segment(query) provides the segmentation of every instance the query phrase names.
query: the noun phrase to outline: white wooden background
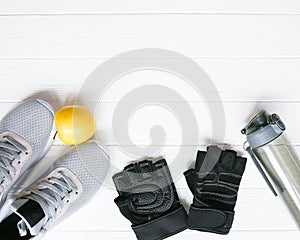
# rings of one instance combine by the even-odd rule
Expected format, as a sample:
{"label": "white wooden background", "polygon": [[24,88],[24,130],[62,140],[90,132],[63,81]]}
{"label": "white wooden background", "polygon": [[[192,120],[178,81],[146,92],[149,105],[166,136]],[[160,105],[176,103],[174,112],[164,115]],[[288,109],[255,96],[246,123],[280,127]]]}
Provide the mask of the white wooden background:
{"label": "white wooden background", "polygon": [[[287,134],[300,155],[300,132],[299,128],[300,90],[300,2],[296,0],[187,0],[183,1],[177,0],[129,0],[125,1],[117,0],[104,1],[98,0],[0,0],[0,115],[4,114],[17,103],[33,94],[41,95],[52,103],[56,108],[68,103],[71,98],[75,96],[81,85],[93,69],[107,59],[123,52],[140,48],[165,48],[179,52],[195,60],[209,75],[214,82],[224,103],[226,118],[226,132],[225,143],[242,152],[241,146],[244,140],[239,131],[254,111],[263,107],[270,111],[274,111],[281,115],[288,127]],[[169,239],[233,239],[299,239],[300,234],[280,200],[272,195],[251,161],[249,161],[242,184],[236,209],[236,217],[232,231],[227,237],[191,231],[186,231]],[[109,187],[104,187],[92,202],[47,235],[44,239],[135,239],[128,221],[123,218],[112,202],[117,193]],[[102,111],[97,118],[99,129],[99,136],[108,147],[114,163],[122,167],[132,158],[125,155],[116,144],[113,138],[111,128],[111,112],[123,93],[133,88],[142,81],[149,83],[168,78],[153,72],[149,72],[141,76],[137,74],[125,79],[108,91],[101,103]],[[168,138],[166,144],[158,155],[164,156],[171,161],[180,145],[179,127],[176,121],[172,121],[169,114],[151,107],[151,111],[140,112],[132,120],[129,127],[131,136],[135,144],[142,146],[149,144],[148,134],[149,128],[154,123],[165,126]],[[200,149],[204,149],[211,132],[209,117],[202,100],[190,89],[183,84],[177,88],[196,112],[199,123]],[[181,197],[187,205],[192,197],[188,190],[183,177],[175,182]],[[45,161],[56,156],[59,151],[67,147],[57,140]],[[194,159],[186,159],[188,166]],[[167,97],[165,101],[173,101]]]}

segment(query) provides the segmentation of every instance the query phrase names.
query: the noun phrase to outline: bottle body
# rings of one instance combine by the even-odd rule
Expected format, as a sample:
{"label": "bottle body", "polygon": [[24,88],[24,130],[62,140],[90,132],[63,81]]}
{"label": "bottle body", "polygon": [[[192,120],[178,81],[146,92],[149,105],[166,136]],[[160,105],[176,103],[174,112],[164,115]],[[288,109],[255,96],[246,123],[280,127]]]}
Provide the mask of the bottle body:
{"label": "bottle body", "polygon": [[259,147],[251,149],[254,154],[266,171],[270,177],[276,189],[277,194],[281,196],[295,220],[300,229],[300,161],[291,146],[286,139],[283,134],[278,137],[269,143]]}

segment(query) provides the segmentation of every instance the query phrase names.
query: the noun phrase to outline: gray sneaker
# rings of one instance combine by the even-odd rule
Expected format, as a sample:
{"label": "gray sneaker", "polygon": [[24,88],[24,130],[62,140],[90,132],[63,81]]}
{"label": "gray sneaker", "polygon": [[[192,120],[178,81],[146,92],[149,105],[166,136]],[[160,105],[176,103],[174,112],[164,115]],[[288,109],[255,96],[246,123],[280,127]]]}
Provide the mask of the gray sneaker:
{"label": "gray sneaker", "polygon": [[41,177],[30,186],[19,194],[11,206],[11,210],[21,218],[17,225],[20,236],[29,236],[33,239],[39,239],[50,229],[69,216],[85,204],[97,193],[108,174],[110,163],[110,157],[106,150],[97,141],[90,141],[78,146],[74,146],[64,155],[55,161],[54,165]]}
{"label": "gray sneaker", "polygon": [[0,208],[2,207],[8,195],[12,188],[24,173],[28,169],[42,159],[48,151],[50,147],[55,133],[54,114],[52,107],[46,102],[42,100],[29,100],[20,104],[7,114],[0,122]]}

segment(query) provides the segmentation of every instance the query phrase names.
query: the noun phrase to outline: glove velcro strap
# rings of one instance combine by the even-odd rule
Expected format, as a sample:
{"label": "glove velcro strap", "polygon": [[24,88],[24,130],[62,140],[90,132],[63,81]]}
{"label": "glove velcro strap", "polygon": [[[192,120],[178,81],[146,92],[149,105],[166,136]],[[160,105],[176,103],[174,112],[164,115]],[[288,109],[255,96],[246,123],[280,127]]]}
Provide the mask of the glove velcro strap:
{"label": "glove velcro strap", "polygon": [[132,226],[132,228],[135,233],[137,237],[137,239],[144,240],[158,240],[166,238],[187,229],[186,223],[187,215],[183,207],[181,206],[180,208],[166,215],[160,217],[144,224],[136,226]]}
{"label": "glove velcro strap", "polygon": [[198,208],[192,205],[191,205],[188,219],[187,224],[190,229],[210,232],[222,234],[228,234],[232,225],[234,218],[234,212],[220,211],[220,210],[205,208]]}

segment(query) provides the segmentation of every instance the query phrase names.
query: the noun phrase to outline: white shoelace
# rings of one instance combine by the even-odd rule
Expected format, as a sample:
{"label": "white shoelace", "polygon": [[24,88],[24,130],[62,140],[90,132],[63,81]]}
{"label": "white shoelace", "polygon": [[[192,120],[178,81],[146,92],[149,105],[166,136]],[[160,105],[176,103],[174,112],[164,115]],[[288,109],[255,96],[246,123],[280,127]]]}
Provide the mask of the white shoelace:
{"label": "white shoelace", "polygon": [[32,188],[28,190],[30,194],[23,197],[24,198],[30,199],[36,202],[40,205],[44,212],[47,218],[47,221],[55,217],[57,211],[61,211],[63,207],[64,203],[64,199],[72,192],[76,192],[76,188],[72,182],[68,177],[64,176],[63,173],[60,173],[61,176],[59,178],[53,177],[49,178],[47,182],[44,181],[38,184],[37,188]]}
{"label": "white shoelace", "polygon": [[[44,181],[38,184],[36,188],[32,188],[27,190],[30,194],[22,197],[22,199],[29,199],[34,201],[38,203],[44,211],[46,219],[44,225],[43,224],[42,229],[46,223],[51,219],[54,219],[57,212],[62,210],[63,206],[64,199],[73,191],[77,194],[76,189],[71,180],[70,180],[65,176],[61,172],[59,177],[52,177],[48,178],[48,182]],[[18,223],[18,227],[20,236],[26,236],[28,229],[24,220],[22,220]],[[69,200],[65,201],[69,203]]]}
{"label": "white shoelace", "polygon": [[3,138],[3,139],[0,143],[0,184],[1,188],[0,189],[0,194],[3,190],[3,184],[11,185],[10,184],[12,180],[10,173],[15,174],[16,170],[12,165],[13,161],[18,161],[19,164],[20,155],[22,152],[26,153],[26,149],[13,139],[7,136]]}

